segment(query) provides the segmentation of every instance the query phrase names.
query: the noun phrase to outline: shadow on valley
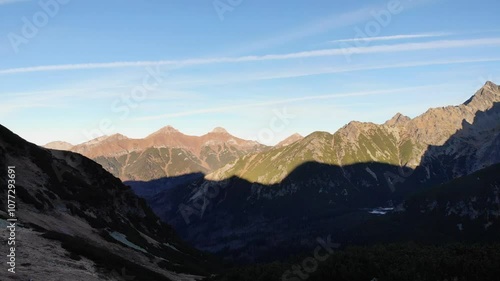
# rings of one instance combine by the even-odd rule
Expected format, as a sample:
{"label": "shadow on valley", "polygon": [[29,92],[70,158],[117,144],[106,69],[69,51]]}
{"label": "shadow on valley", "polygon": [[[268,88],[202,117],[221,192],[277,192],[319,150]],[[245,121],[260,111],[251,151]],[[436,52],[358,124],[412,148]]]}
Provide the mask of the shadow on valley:
{"label": "shadow on valley", "polygon": [[[463,128],[450,137],[442,146],[429,146],[421,160],[421,165],[415,169],[374,162],[337,166],[314,162],[301,163],[278,184],[268,185],[253,183],[235,176],[221,181],[204,180],[204,175],[200,173],[145,182],[127,182],[139,196],[144,197],[156,214],[164,221],[174,226],[180,236],[198,248],[237,262],[266,262],[283,259],[295,254],[307,252],[317,244],[316,238],[331,236],[332,240],[344,245],[369,245],[375,243],[418,241],[429,243],[442,243],[458,241],[482,241],[482,234],[490,240],[498,239],[500,206],[490,203],[495,201],[494,189],[497,183],[500,166],[495,166],[478,173],[485,173],[484,180],[473,183],[469,178],[457,179],[494,164],[500,162],[499,107],[498,102],[487,112],[478,112],[472,124],[463,120]],[[455,192],[454,186],[459,186],[463,192]],[[455,179],[460,182],[447,183]]]}
{"label": "shadow on valley", "polygon": [[313,246],[317,237],[329,236],[338,237],[348,229],[365,222],[374,216],[368,212],[378,207],[393,207],[391,200],[393,195],[390,176],[386,179],[387,173],[398,174],[402,168],[390,165],[377,163],[362,163],[342,167],[314,162],[302,163],[279,184],[265,185],[250,182],[235,176],[222,181],[206,181],[201,173],[172,178],[165,178],[148,182],[127,182],[139,196],[144,197],[155,213],[166,222],[174,226],[181,237],[200,249],[214,253],[234,261],[248,262],[261,261],[270,261],[287,257],[291,254],[299,253]]}

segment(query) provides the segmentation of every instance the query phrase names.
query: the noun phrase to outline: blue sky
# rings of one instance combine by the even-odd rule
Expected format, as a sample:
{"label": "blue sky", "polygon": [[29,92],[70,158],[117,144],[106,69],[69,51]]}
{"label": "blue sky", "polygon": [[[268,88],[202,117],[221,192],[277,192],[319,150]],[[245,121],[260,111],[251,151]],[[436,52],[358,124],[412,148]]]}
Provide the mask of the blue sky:
{"label": "blue sky", "polygon": [[463,102],[488,80],[500,83],[500,22],[498,1],[433,0],[347,1],[250,0],[88,1],[64,0],[0,0],[0,123],[30,141],[40,144],[58,140],[80,143],[103,134],[121,133],[130,137],[143,137],[164,126],[171,125],[188,134],[201,135],[220,125],[236,136],[272,144],[296,132],[306,135],[317,130],[333,132],[352,120],[382,123],[398,112],[414,117],[431,107],[451,105]]}

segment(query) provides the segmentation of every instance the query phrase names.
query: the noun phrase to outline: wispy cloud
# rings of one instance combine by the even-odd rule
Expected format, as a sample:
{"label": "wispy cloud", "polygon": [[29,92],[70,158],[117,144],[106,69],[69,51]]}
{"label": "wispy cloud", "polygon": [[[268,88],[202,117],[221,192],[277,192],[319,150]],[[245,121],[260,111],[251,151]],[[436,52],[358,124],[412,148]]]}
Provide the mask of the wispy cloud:
{"label": "wispy cloud", "polygon": [[391,41],[409,39],[429,38],[436,37],[442,37],[446,36],[453,35],[453,33],[438,32],[437,32],[432,33],[409,34],[405,34],[386,36],[370,37],[356,38],[342,39],[329,41],[328,43],[340,43],[359,42],[363,42],[386,41]]}
{"label": "wispy cloud", "polygon": [[[199,79],[187,77],[182,80],[174,79],[166,84],[171,86],[194,85],[198,86],[203,85],[219,85],[232,84],[241,82],[278,79],[284,79],[302,77],[329,74],[376,70],[419,67],[425,66],[463,64],[489,62],[500,62],[500,57],[492,57],[488,58],[456,59],[405,62],[401,63],[368,65],[359,65],[340,67],[334,67],[303,69],[288,71],[274,71],[262,73],[227,74]],[[92,99],[106,99],[120,96],[120,94],[126,93],[133,86],[125,85],[110,85],[108,79],[105,82],[93,84],[101,84],[101,86],[87,87],[83,87],[79,84],[71,88],[47,90],[27,92],[19,92],[3,93],[2,95],[9,99],[9,103],[13,103],[26,104],[26,106],[18,108],[27,108],[33,106],[39,107],[38,104],[27,105],[27,101],[51,102],[67,98],[87,100]],[[199,98],[198,93],[183,90],[169,89],[162,89],[157,93],[151,93],[151,99],[155,101],[179,99],[188,97],[194,99]],[[86,81],[81,84],[92,84]]]}
{"label": "wispy cloud", "polygon": [[457,40],[442,40],[426,42],[394,44],[390,45],[380,45],[364,47],[337,48],[307,51],[283,54],[274,54],[254,56],[230,57],[208,58],[177,60],[139,61],[132,62],[128,61],[120,62],[95,63],[75,64],[51,65],[15,68],[0,70],[0,75],[35,72],[76,70],[87,69],[114,68],[133,67],[141,67],[157,65],[171,65],[177,67],[183,67],[193,65],[231,63],[238,63],[262,61],[271,61],[312,58],[334,56],[342,56],[348,54],[368,54],[419,51],[437,49],[467,48],[476,47],[487,47],[500,46],[500,38],[483,38],[479,39]]}
{"label": "wispy cloud", "polygon": [[195,110],[185,111],[175,113],[140,117],[134,118],[131,120],[140,121],[148,121],[169,118],[181,117],[205,114],[210,113],[215,113],[232,111],[257,107],[271,106],[275,105],[301,102],[315,100],[320,100],[341,98],[350,97],[391,94],[414,91],[417,90],[422,90],[436,87],[436,85],[426,85],[428,86],[411,87],[391,89],[384,90],[368,91],[322,95],[310,96],[294,98],[276,100],[260,102],[256,103],[233,105],[219,107],[215,107]]}
{"label": "wispy cloud", "polygon": [[[236,49],[233,53],[239,54],[253,52],[259,50],[266,49],[302,39],[334,30],[351,26],[365,22],[374,18],[373,17],[372,12],[386,9],[386,3],[381,4],[371,4],[355,10],[341,13],[334,13],[318,20],[313,21],[301,26],[296,26],[288,31],[281,32],[270,38],[258,41],[247,45],[243,48]],[[402,3],[405,10],[410,10],[419,6],[428,4],[432,4],[435,0],[422,0],[418,1],[408,0],[403,0]]]}
{"label": "wispy cloud", "polygon": [[284,79],[319,75],[351,72],[377,70],[407,68],[427,66],[443,65],[464,64],[473,63],[496,62],[500,62],[500,57],[491,57],[489,58],[455,59],[436,60],[424,61],[414,61],[399,63],[368,65],[352,65],[337,67],[318,67],[303,69],[298,69],[282,71],[276,70],[267,72],[235,74],[225,73],[218,76],[208,77],[206,76],[202,79],[191,79],[189,78],[181,80],[176,79],[168,82],[169,85],[187,85],[191,86],[196,85],[222,85],[242,82],[279,79]]}
{"label": "wispy cloud", "polygon": [[405,34],[401,34],[385,36],[366,37],[358,38],[351,38],[341,39],[329,41],[327,43],[340,43],[359,42],[361,41],[364,42],[393,41],[399,40],[412,39],[428,38],[443,37],[455,35],[476,34],[488,33],[492,33],[499,32],[499,29],[484,29],[482,30],[476,30],[456,32],[429,32],[425,33]]}
{"label": "wispy cloud", "polygon": [[381,8],[383,6],[368,6],[360,9],[339,14],[339,13],[332,14],[328,16],[301,26],[297,26],[290,30],[282,32],[271,38],[257,41],[247,45],[243,48],[236,49],[233,53],[239,54],[257,51],[258,50],[266,49],[312,36],[336,29],[356,24],[367,20],[372,17],[370,11]]}

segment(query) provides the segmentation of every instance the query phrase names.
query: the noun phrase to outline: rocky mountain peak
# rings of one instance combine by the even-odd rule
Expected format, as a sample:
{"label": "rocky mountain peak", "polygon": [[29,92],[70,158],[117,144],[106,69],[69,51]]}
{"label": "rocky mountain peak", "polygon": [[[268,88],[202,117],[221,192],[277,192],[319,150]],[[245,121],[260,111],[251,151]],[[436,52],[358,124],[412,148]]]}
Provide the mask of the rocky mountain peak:
{"label": "rocky mountain peak", "polygon": [[468,100],[463,104],[475,110],[479,110],[483,111],[492,107],[493,103],[500,102],[500,87],[491,81],[487,81],[484,86],[480,89]]}
{"label": "rocky mountain peak", "polygon": [[378,127],[373,123],[367,122],[351,121],[346,125],[340,129],[339,129],[338,133],[345,136],[349,141],[353,141],[353,142],[357,141],[358,138],[361,133],[367,130]]}
{"label": "rocky mountain peak", "polygon": [[491,81],[488,81],[486,82],[484,87],[490,87],[492,89],[496,89],[498,91],[500,88],[500,86],[498,85],[497,85]]}
{"label": "rocky mountain peak", "polygon": [[303,136],[302,135],[298,133],[295,133],[293,134],[286,139],[288,139],[293,140],[291,139],[297,140],[299,140],[305,137]]}
{"label": "rocky mountain peak", "polygon": [[169,125],[170,126],[166,126],[162,128],[154,133],[153,134],[153,135],[158,134],[165,134],[178,133],[179,131],[173,127]]}
{"label": "rocky mountain peak", "polygon": [[[124,140],[129,139],[125,136],[117,133],[117,134],[101,136],[81,144],[70,147],[71,149],[75,148],[76,149],[83,146],[87,147],[92,146],[96,146],[101,145],[106,143],[115,142],[120,140]],[[45,146],[47,148],[51,148],[46,146]]]}
{"label": "rocky mountain peak", "polygon": [[117,133],[118,134],[114,134],[106,138],[105,141],[112,141],[125,140],[129,138],[121,134]]}
{"label": "rocky mountain peak", "polygon": [[211,132],[212,133],[219,133],[228,134],[228,133],[224,128],[220,127],[218,127],[214,128]]}
{"label": "rocky mountain peak", "polygon": [[384,123],[384,125],[391,126],[395,126],[404,124],[410,121],[412,119],[400,113],[398,113],[389,120]]}
{"label": "rocky mountain peak", "polygon": [[297,133],[296,133],[292,135],[283,140],[276,145],[277,147],[281,147],[289,145],[304,138],[303,136]]}
{"label": "rocky mountain peak", "polygon": [[42,146],[45,148],[59,150],[70,150],[74,145],[70,143],[62,141],[53,141],[55,142],[50,142]]}

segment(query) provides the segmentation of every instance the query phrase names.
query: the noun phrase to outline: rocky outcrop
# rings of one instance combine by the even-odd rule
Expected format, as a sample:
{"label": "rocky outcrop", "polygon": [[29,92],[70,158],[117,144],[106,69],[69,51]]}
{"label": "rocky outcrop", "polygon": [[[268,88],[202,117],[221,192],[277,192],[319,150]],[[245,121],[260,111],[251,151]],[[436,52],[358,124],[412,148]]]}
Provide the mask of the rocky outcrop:
{"label": "rocky outcrop", "polygon": [[410,117],[400,114],[402,113],[397,113],[394,117],[384,123],[384,125],[394,127],[399,126],[403,126],[408,123],[411,119]]}

